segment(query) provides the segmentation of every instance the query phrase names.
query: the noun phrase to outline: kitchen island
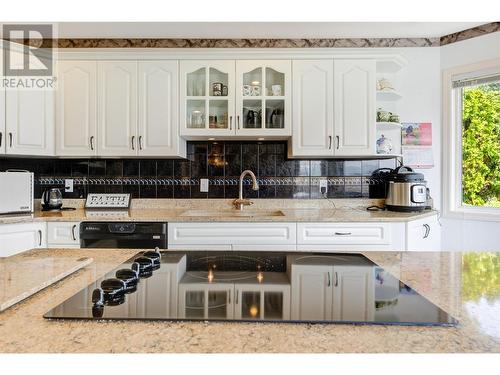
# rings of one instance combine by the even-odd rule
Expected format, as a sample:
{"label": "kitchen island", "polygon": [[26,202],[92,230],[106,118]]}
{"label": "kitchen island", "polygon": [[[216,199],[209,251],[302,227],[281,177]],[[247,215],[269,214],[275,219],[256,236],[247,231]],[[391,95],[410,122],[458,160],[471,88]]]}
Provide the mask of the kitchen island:
{"label": "kitchen island", "polygon": [[[90,257],[94,259],[93,263],[26,300],[0,313],[0,352],[260,352],[500,352],[500,322],[498,311],[500,287],[494,283],[478,288],[470,274],[482,269],[481,280],[491,280],[500,272],[498,259],[500,255],[495,253],[405,252],[369,252],[365,254],[369,259],[403,281],[416,291],[459,320],[457,327],[379,326],[368,325],[328,324],[194,322],[172,322],[47,320],[42,317],[48,311],[76,293],[135,254],[137,250],[109,249],[104,250],[82,249],[49,249],[34,251],[18,255],[20,262],[24,259],[44,257],[48,259],[61,256]],[[476,267],[486,261],[489,267]]]}

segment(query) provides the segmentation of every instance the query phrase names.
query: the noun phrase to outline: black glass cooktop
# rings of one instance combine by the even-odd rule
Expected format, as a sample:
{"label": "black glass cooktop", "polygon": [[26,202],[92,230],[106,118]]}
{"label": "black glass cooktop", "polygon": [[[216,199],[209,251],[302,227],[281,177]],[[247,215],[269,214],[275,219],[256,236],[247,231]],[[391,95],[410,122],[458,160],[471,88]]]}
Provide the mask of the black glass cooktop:
{"label": "black glass cooktop", "polygon": [[135,320],[170,320],[300,322],[421,325],[438,325],[448,326],[458,324],[454,318],[362,255],[342,254],[226,252],[156,252],[148,251],[134,257],[50,311],[45,314],[44,318]]}

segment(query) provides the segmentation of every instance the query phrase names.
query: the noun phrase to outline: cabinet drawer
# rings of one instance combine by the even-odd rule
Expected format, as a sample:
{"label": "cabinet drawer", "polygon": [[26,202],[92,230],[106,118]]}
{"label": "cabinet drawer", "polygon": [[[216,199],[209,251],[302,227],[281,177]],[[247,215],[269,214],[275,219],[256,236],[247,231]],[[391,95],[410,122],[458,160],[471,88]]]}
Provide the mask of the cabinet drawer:
{"label": "cabinet drawer", "polygon": [[193,245],[197,244],[204,245],[295,245],[296,237],[296,223],[169,223],[168,228],[168,242],[169,246],[184,245]]}
{"label": "cabinet drawer", "polygon": [[302,245],[387,245],[391,243],[391,227],[390,223],[334,223],[330,224],[318,223],[312,223],[308,224],[298,224],[298,233],[297,244]]}
{"label": "cabinet drawer", "polygon": [[48,247],[79,247],[79,222],[49,222],[47,225],[47,230],[48,232],[47,237]]}

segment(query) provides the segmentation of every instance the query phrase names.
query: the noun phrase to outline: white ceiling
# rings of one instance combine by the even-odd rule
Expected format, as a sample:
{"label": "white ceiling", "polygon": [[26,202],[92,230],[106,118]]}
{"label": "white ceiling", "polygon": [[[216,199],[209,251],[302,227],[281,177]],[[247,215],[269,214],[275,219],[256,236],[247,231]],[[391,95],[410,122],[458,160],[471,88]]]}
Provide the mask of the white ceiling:
{"label": "white ceiling", "polygon": [[225,23],[215,22],[139,22],[135,23],[119,22],[114,23],[110,22],[97,23],[93,22],[65,22],[58,24],[58,38],[65,38],[392,38],[415,37],[438,37],[484,24],[484,22],[322,22],[229,22]]}

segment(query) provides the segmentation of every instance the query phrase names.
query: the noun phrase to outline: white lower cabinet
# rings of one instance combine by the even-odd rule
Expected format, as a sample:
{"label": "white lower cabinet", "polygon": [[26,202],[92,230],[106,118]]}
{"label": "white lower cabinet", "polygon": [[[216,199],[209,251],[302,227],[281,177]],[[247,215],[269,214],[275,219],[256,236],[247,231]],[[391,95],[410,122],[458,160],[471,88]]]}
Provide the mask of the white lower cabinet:
{"label": "white lower cabinet", "polygon": [[47,222],[47,247],[52,248],[79,248],[79,222]]}
{"label": "white lower cabinet", "polygon": [[262,273],[262,280],[265,284],[256,283],[242,284],[235,284],[234,316],[236,319],[255,320],[290,320],[290,285],[286,275],[273,273]]}
{"label": "white lower cabinet", "polygon": [[171,249],[178,249],[195,250],[205,248],[219,250],[295,250],[296,242],[296,223],[279,223],[273,222],[271,223],[169,223],[168,228],[168,247]]}
{"label": "white lower cabinet", "polygon": [[179,283],[179,302],[178,317],[190,319],[231,319],[234,315],[234,305],[233,301],[234,291],[234,283],[223,283],[183,282]]}
{"label": "white lower cabinet", "polygon": [[291,320],[298,320],[368,321],[373,319],[375,310],[374,283],[374,267],[370,265],[351,266],[333,265],[323,265],[320,258],[318,264],[293,264],[291,271]]}
{"label": "white lower cabinet", "polygon": [[333,267],[333,319],[339,321],[370,321],[374,318],[375,306],[375,301],[374,266],[345,266],[339,265]]}
{"label": "white lower cabinet", "polygon": [[397,250],[401,251],[404,247],[404,223],[297,223],[297,250],[310,251],[310,250],[321,251],[362,251]]}
{"label": "white lower cabinet", "polygon": [[0,225],[0,257],[6,257],[28,250],[39,248],[45,248],[47,243],[46,238],[46,223],[22,223],[20,224],[6,224]]}
{"label": "white lower cabinet", "polygon": [[333,296],[331,282],[333,270],[332,266],[308,265],[293,265],[291,281],[292,286],[291,305],[291,320],[303,320],[320,321],[332,318]]}
{"label": "white lower cabinet", "polygon": [[437,215],[412,221],[406,223],[406,250],[411,251],[441,251],[441,230]]}
{"label": "white lower cabinet", "polygon": [[179,318],[202,319],[217,319],[272,320],[290,320],[290,285],[287,275],[282,273],[266,272],[260,273],[261,277],[259,281],[256,273],[240,274],[241,282],[234,282],[234,273],[230,271],[226,277],[224,272],[217,272],[215,281],[202,281],[207,279],[207,272],[190,272],[181,279],[179,286],[179,309],[178,314]]}

